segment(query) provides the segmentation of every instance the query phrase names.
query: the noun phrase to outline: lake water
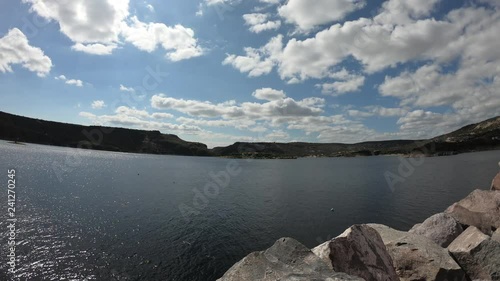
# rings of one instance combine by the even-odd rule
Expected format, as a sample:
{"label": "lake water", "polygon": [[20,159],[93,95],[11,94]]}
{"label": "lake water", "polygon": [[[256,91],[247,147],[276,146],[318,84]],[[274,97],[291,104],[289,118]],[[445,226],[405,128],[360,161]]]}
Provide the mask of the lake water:
{"label": "lake water", "polygon": [[[293,237],[310,248],[337,235],[353,224],[374,222],[405,230],[464,197],[476,188],[488,189],[494,176],[498,171],[499,151],[484,152],[415,160],[404,170],[397,172],[402,160],[396,157],[324,158],[307,158],[292,160],[237,160],[209,158],[146,155],[80,150],[28,144],[23,146],[0,142],[1,211],[0,216],[1,237],[0,280],[6,280],[7,224],[7,169],[16,168],[17,224],[17,255],[19,259],[16,275],[22,279],[51,280],[69,279],[80,280],[165,280],[205,281],[218,279],[230,266],[251,252],[265,249],[281,237]],[[229,182],[225,188],[226,178],[219,177],[223,186],[217,191],[211,173],[228,175]],[[391,188],[385,177],[389,173],[398,176],[397,184]]]}

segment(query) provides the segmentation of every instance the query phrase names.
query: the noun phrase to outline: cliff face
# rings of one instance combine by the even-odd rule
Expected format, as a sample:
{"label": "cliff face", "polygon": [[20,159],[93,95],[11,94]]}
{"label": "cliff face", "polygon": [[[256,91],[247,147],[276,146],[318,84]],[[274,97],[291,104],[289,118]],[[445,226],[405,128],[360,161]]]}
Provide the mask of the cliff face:
{"label": "cliff face", "polygon": [[384,225],[376,224],[354,225],[337,237],[310,250],[298,242],[290,238],[281,238],[270,248],[264,251],[252,253],[230,268],[218,281],[250,280],[261,281],[288,280],[367,280],[383,281],[402,280],[455,281],[478,280],[500,280],[500,191],[493,188],[489,190],[476,190],[462,200],[454,204],[442,213],[437,214],[416,225],[408,232],[396,230]]}
{"label": "cliff face", "polygon": [[0,139],[59,146],[74,147],[102,150],[127,152],[159,154],[205,156],[210,154],[205,144],[190,142],[185,141],[174,135],[162,134],[158,131],[148,131],[96,126],[85,126],[55,122],[41,120],[18,116],[0,112]]}

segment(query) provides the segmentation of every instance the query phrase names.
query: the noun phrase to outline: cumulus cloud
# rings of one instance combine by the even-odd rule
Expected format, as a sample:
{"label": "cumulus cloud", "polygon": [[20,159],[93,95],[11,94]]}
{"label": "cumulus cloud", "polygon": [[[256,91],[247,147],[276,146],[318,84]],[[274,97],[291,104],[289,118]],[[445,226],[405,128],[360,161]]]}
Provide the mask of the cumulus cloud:
{"label": "cumulus cloud", "polygon": [[[500,27],[500,12],[475,8],[467,8],[452,12],[449,16],[451,20],[463,23],[467,28],[445,51],[450,54],[454,54],[458,61],[456,69],[447,67],[438,60],[424,65],[413,71],[406,71],[392,77],[386,76],[385,81],[379,87],[380,95],[397,98],[401,101],[401,105],[424,108],[439,106],[448,106],[451,112],[447,116],[454,114],[458,117],[453,120],[467,120],[471,122],[480,121],[500,114],[500,70],[498,66],[500,62],[500,51],[496,46],[500,44],[500,40],[496,34]],[[419,112],[422,117],[429,119],[430,114],[423,114]],[[411,119],[401,119],[402,125]]]}
{"label": "cumulus cloud", "polygon": [[254,33],[259,33],[263,31],[270,30],[274,30],[278,29],[281,25],[281,21],[277,20],[278,21],[273,21],[269,20],[269,14],[255,13],[251,13],[253,14],[244,14],[243,17],[244,20],[246,25],[249,26],[249,30]]}
{"label": "cumulus cloud", "polygon": [[308,31],[320,25],[342,20],[350,13],[364,7],[365,2],[361,0],[289,0],[285,5],[281,6],[278,10],[279,15],[284,18],[286,22],[294,24],[302,31]]}
{"label": "cumulus cloud", "polygon": [[122,34],[126,41],[129,42],[141,50],[148,52],[156,50],[158,46],[160,46],[167,51],[166,57],[170,60],[174,61],[178,61],[203,55],[203,49],[198,45],[197,41],[194,37],[194,31],[181,25],[176,25],[172,27],[166,25],[162,23],[145,23],[138,20],[134,15],[130,20],[130,25],[122,22]]}
{"label": "cumulus cloud", "polygon": [[39,48],[31,46],[27,38],[22,31],[16,28],[12,28],[8,32],[4,37],[0,38],[0,72],[4,73],[7,72],[12,72],[12,65],[18,64],[29,71],[34,72],[41,77],[45,77],[50,71],[53,65],[51,59]]}
{"label": "cumulus cloud", "polygon": [[[195,117],[218,118],[233,119],[238,118],[242,119],[247,118],[257,120],[270,120],[281,117],[290,117],[313,116],[323,113],[324,99],[312,97],[297,101],[291,98],[284,96],[281,98],[277,99],[277,93],[270,89],[266,89],[267,93],[274,92],[270,95],[275,99],[263,103],[247,102],[238,104],[234,101],[229,101],[222,103],[216,104],[206,101],[188,100],[169,97],[163,94],[155,95],[151,98],[151,104],[153,108],[175,110]],[[257,93],[264,93],[262,91]]]}
{"label": "cumulus cloud", "polygon": [[91,107],[94,109],[101,109],[105,107],[106,107],[106,105],[104,101],[102,100],[97,100],[92,102]]}
{"label": "cumulus cloud", "polygon": [[283,99],[287,96],[286,95],[283,90],[277,90],[270,88],[262,88],[257,90],[251,95],[258,99],[262,100],[266,100],[270,101]]}
{"label": "cumulus cloud", "polygon": [[[283,42],[283,37],[276,37],[260,48],[245,48],[243,55],[229,54],[223,62],[252,77],[268,74],[275,69],[281,78],[289,83],[296,83],[310,79],[323,79],[318,85],[324,94],[336,95],[359,90],[364,84],[366,76],[400,66],[407,70],[395,75],[388,75],[377,88],[380,96],[394,98],[400,101],[400,108],[386,109],[378,108],[351,110],[348,115],[354,117],[385,116],[400,117],[400,136],[417,136],[421,136],[423,128],[410,116],[419,116],[449,130],[453,130],[466,123],[480,121],[500,114],[500,83],[498,66],[500,62],[500,37],[496,36],[500,28],[500,12],[495,1],[484,0],[476,1],[491,6],[471,5],[453,9],[438,18],[432,17],[439,0],[421,1],[390,0],[383,3],[381,9],[371,18],[361,18],[334,24],[307,38],[292,36],[287,42]],[[300,2],[291,0],[280,8],[280,15],[303,30],[309,30],[336,20],[330,18],[312,17],[302,20],[300,11],[287,14],[283,12],[299,6]],[[355,74],[345,70],[333,71],[352,58],[361,64],[363,74]],[[436,113],[429,110],[437,105],[447,109],[447,113]],[[332,133],[321,133],[322,137],[335,135]],[[308,1],[305,5],[320,7]],[[372,137],[381,136],[373,132]],[[405,118],[409,111],[414,113]],[[349,132],[342,130],[329,132]]]}
{"label": "cumulus cloud", "polygon": [[[160,46],[166,50],[166,58],[172,61],[178,61],[203,55],[203,50],[198,44],[192,29],[180,25],[168,26],[162,23],[145,23],[138,20],[136,16],[131,16],[129,12],[129,0],[80,0],[70,1],[48,0],[21,0],[25,3],[31,4],[31,11],[46,19],[55,21],[59,24],[61,32],[67,36],[74,44],[71,49],[95,55],[109,55],[120,45],[123,39],[141,50],[150,52]],[[147,8],[154,11],[153,6],[147,4]]]}
{"label": "cumulus cloud", "polygon": [[245,55],[241,56],[233,55],[228,55],[223,62],[223,65],[230,65],[237,69],[243,73],[248,73],[248,77],[257,77],[271,72],[276,64],[279,58],[283,44],[282,45],[283,35],[279,35],[274,37],[264,46],[258,49],[250,48],[251,47],[245,48]]}
{"label": "cumulus cloud", "polygon": [[365,76],[349,73],[345,68],[340,71],[329,74],[329,77],[340,81],[338,81],[331,83],[325,83],[316,85],[321,88],[323,94],[329,94],[327,95],[337,96],[352,92],[356,92],[360,90],[360,88],[364,85],[365,81]]}
{"label": "cumulus cloud", "polygon": [[[251,74],[255,76],[267,74],[276,66],[282,79],[290,81],[302,81],[306,79],[328,77],[331,70],[349,58],[353,58],[361,63],[365,72],[369,74],[412,61],[436,60],[442,62],[450,62],[460,54],[460,47],[464,45],[464,29],[467,35],[472,35],[475,31],[485,35],[483,30],[465,28],[471,25],[477,25],[480,21],[484,24],[495,24],[492,17],[498,15],[498,11],[479,8],[464,8],[453,10],[442,19],[438,20],[431,18],[419,18],[430,13],[436,1],[428,1],[424,4],[414,1],[401,2],[394,0],[390,0],[384,4],[384,8],[373,19],[363,18],[333,25],[317,33],[312,37],[304,39],[291,38],[286,44],[276,44],[272,53],[266,52],[266,46],[259,48],[245,48],[245,55],[229,55],[226,59],[227,64],[230,64],[244,72],[261,69],[265,69]],[[235,63],[235,59],[241,59],[241,64]],[[268,44],[278,41],[274,37]],[[246,65],[243,60],[252,61]]]}

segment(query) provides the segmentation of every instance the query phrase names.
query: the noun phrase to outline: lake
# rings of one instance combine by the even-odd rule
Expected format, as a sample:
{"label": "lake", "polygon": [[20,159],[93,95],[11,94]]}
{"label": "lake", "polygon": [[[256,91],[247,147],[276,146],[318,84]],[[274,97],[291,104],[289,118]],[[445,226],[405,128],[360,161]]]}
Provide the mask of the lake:
{"label": "lake", "polygon": [[[397,229],[406,230],[464,197],[476,188],[489,189],[492,179],[498,171],[499,151],[472,153],[436,158],[408,159],[392,156],[345,158],[304,158],[293,160],[253,160],[147,155],[81,150],[30,144],[17,146],[0,140],[0,176],[2,183],[0,202],[7,206],[7,169],[16,169],[17,255],[19,259],[16,275],[22,279],[53,280],[67,279],[88,280],[169,280],[204,281],[217,279],[236,262],[251,252],[265,249],[281,237],[293,237],[310,248],[338,235],[351,225],[359,223],[382,223]],[[0,212],[1,250],[0,279],[5,280],[7,267],[7,207]]]}

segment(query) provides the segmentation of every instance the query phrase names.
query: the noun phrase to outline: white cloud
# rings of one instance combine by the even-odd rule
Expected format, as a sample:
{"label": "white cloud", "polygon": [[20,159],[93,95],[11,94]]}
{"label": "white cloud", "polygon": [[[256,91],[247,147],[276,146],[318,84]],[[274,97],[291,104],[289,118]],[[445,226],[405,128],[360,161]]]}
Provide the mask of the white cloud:
{"label": "white cloud", "polygon": [[269,14],[255,13],[251,13],[253,14],[244,14],[243,17],[247,26],[250,26],[249,29],[251,32],[258,33],[268,30],[274,30],[278,29],[281,25],[281,21],[277,20],[278,21],[270,21],[269,18]]}
{"label": "white cloud", "polygon": [[[229,64],[243,72],[248,72],[250,76],[258,76],[270,73],[275,66],[281,78],[289,83],[296,83],[309,79],[320,79],[329,77],[333,69],[348,59],[355,58],[363,67],[364,72],[369,74],[410,62],[431,61],[441,64],[450,62],[462,56],[470,55],[466,51],[483,52],[478,44],[468,38],[475,37],[481,40],[484,50],[487,45],[488,52],[493,53],[487,40],[494,41],[498,40],[498,36],[493,35],[497,28],[500,13],[496,10],[489,10],[479,7],[472,7],[453,10],[440,20],[425,17],[431,13],[437,1],[402,1],[390,0],[373,19],[363,18],[334,25],[317,33],[312,37],[304,39],[292,38],[285,44],[275,38],[261,48],[245,48],[245,55],[228,55],[223,64]],[[338,88],[353,88],[352,84],[337,84]],[[266,51],[272,42],[280,44],[273,44],[273,52]],[[357,85],[361,84],[361,79],[357,79]]]}
{"label": "white cloud", "polygon": [[127,87],[121,84],[120,85],[120,91],[131,92],[135,92],[135,90],[131,87]]}
{"label": "white cloud", "polygon": [[278,4],[282,1],[280,0],[259,0],[259,2],[269,4]]}
{"label": "white cloud", "polygon": [[364,76],[345,73],[345,68],[341,71],[336,73],[331,74],[330,77],[339,79],[340,80],[332,83],[324,83],[318,86],[322,89],[322,93],[331,95],[336,96],[342,95],[346,93],[355,92],[359,91],[362,86],[363,86],[365,82],[365,78]]}
{"label": "white cloud", "polygon": [[106,107],[106,105],[104,101],[102,100],[97,100],[92,102],[91,107],[94,109],[101,109],[105,107]]}
{"label": "white cloud", "polygon": [[[489,11],[482,9],[468,8],[452,12],[449,16],[450,20],[461,23],[467,27],[461,35],[457,38],[442,52],[454,55],[457,60],[457,69],[447,67],[446,63],[442,63],[438,60],[420,67],[414,71],[405,71],[394,77],[386,76],[384,83],[378,88],[381,95],[397,98],[401,101],[401,105],[417,108],[426,108],[438,106],[449,106],[449,112],[441,118],[441,123],[447,125],[451,122],[449,116],[453,116],[452,121],[456,121],[456,126],[465,124],[461,120],[472,122],[480,121],[500,114],[500,67],[500,49],[496,47],[500,44],[500,39],[497,35],[500,25],[500,13],[496,11]],[[435,116],[424,112],[415,112],[429,120],[431,115],[435,120],[440,120]],[[408,123],[410,119],[401,119],[402,124]],[[408,129],[416,126],[403,126]]]}
{"label": "white cloud", "polygon": [[73,48],[71,49],[78,51],[87,53],[95,55],[108,55],[112,54],[113,50],[117,48],[117,44],[110,44],[106,45],[98,43],[92,44],[87,44],[77,43],[71,47]]}
{"label": "white cloud", "polygon": [[282,47],[282,42],[283,36],[279,35],[274,37],[264,46],[258,49],[250,48],[251,47],[245,48],[245,56],[228,55],[223,62],[223,65],[230,65],[237,69],[243,73],[248,73],[249,77],[257,77],[265,74],[269,74],[277,63],[277,59],[279,58]]}
{"label": "white cloud", "polygon": [[124,115],[132,117],[141,118],[149,118],[150,116],[148,112],[144,110],[139,110],[135,108],[131,108],[126,106],[119,106],[114,112],[120,115]]}
{"label": "white cloud", "polygon": [[95,115],[91,113],[85,112],[80,112],[79,115],[83,117],[91,120],[94,124],[101,125],[121,126],[137,128],[147,130],[158,130],[167,133],[174,131],[174,132],[189,133],[202,131],[199,127],[174,124],[170,123],[147,120],[145,120],[135,116],[129,116],[125,114],[107,115]]}
{"label": "white cloud", "polygon": [[145,23],[138,20],[137,17],[133,16],[130,21],[130,25],[123,23],[122,26],[122,33],[126,41],[129,42],[141,50],[148,52],[152,52],[159,46],[160,46],[167,51],[166,58],[172,61],[178,61],[200,56],[203,54],[203,49],[198,45],[197,41],[194,37],[194,31],[181,25],[175,25],[173,28],[162,23]]}
{"label": "white cloud", "polygon": [[278,10],[279,15],[285,19],[289,23],[295,24],[302,31],[309,31],[317,26],[344,19],[348,14],[364,7],[365,2],[361,0],[289,0],[285,5],[281,6]]}
{"label": "white cloud", "polygon": [[204,0],[204,1],[207,6],[220,5],[230,5],[232,6],[240,3],[242,1],[240,0]]}
{"label": "white cloud", "polygon": [[69,79],[64,75],[60,75],[54,78],[57,80],[65,81],[65,84],[72,85],[79,87],[83,87],[84,82],[82,80],[76,79]]}
{"label": "white cloud", "polygon": [[204,12],[203,11],[203,3],[200,2],[198,6],[198,8],[195,14],[195,15],[199,17],[203,16]]}
{"label": "white cloud", "polygon": [[64,82],[69,85],[73,85],[79,87],[83,87],[83,81],[76,79],[69,79]]}
{"label": "white cloud", "polygon": [[50,71],[53,65],[51,59],[47,56],[44,53],[41,49],[30,45],[26,36],[17,27],[9,30],[7,34],[4,37],[0,38],[0,72],[4,73],[7,72],[12,72],[12,64],[19,64],[24,68],[32,72],[36,72],[39,77],[45,77]]}
{"label": "white cloud", "polygon": [[147,4],[146,7],[150,12],[155,12],[155,9],[153,5],[149,4]]}
{"label": "white cloud", "polygon": [[355,109],[348,110],[348,115],[354,117],[359,117],[363,118],[375,116],[384,117],[394,117],[401,116],[407,113],[408,112],[406,109],[402,108],[388,108],[380,106],[368,106],[361,110],[353,110]]}
{"label": "white cloud", "polygon": [[169,119],[174,118],[174,115],[173,115],[169,113],[153,113],[151,116],[156,119]]}
{"label": "white cloud", "polygon": [[75,43],[99,43],[105,45],[112,45],[119,41],[120,26],[122,21],[129,15],[129,0],[109,0],[105,1],[97,0],[76,0],[72,1],[46,0],[21,0],[25,3],[31,3],[31,10],[35,12],[42,17],[51,20],[57,21],[60,27],[60,31]]}
{"label": "white cloud", "polygon": [[189,100],[172,98],[163,94],[155,95],[151,98],[151,107],[158,109],[164,109],[175,110],[182,113],[197,117],[232,119],[239,119],[264,120],[275,121],[280,118],[291,118],[307,116],[315,116],[320,115],[323,111],[325,100],[321,98],[312,97],[297,101],[284,95],[281,95],[280,91],[269,89],[262,89],[256,92],[257,98],[264,98],[273,99],[262,103],[246,102],[239,104],[234,101],[229,101],[222,103],[216,104],[206,101]]}
{"label": "white cloud", "polygon": [[413,22],[415,19],[419,19],[429,15],[440,0],[428,0],[424,1],[412,0],[390,0],[382,3],[382,10],[374,19],[378,22],[384,24],[405,24]]}
{"label": "white cloud", "polygon": [[[179,24],[172,27],[161,23],[145,23],[138,20],[136,16],[129,16],[129,0],[81,0],[69,1],[49,0],[21,0],[25,3],[31,4],[31,10],[46,19],[58,22],[61,32],[67,36],[74,44],[71,49],[95,55],[109,55],[122,43],[122,39],[144,51],[151,52],[156,49],[158,45],[162,47],[167,51],[166,58],[172,61],[178,61],[203,55],[203,49],[199,46],[192,30]],[[153,6],[147,4],[147,8],[154,11]]]}
{"label": "white cloud", "polygon": [[285,98],[286,94],[281,90],[277,90],[270,88],[262,88],[257,90],[251,95],[258,99],[263,100],[273,101],[274,100],[280,100]]}

